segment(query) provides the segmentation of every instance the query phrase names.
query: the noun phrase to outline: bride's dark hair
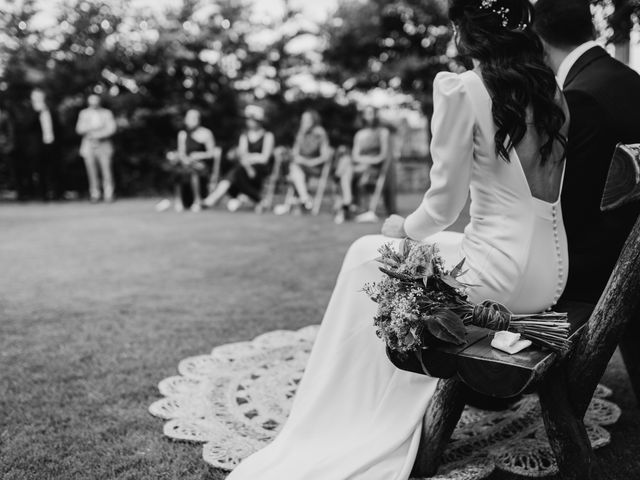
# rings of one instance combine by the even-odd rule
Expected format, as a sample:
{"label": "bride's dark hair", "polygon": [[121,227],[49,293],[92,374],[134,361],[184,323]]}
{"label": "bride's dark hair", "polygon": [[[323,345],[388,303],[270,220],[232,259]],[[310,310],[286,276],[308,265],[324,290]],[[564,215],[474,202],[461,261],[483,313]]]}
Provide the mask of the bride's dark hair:
{"label": "bride's dark hair", "polygon": [[535,128],[545,141],[540,150],[542,161],[546,161],[551,154],[556,140],[566,147],[566,139],[561,132],[566,119],[564,112],[557,101],[558,88],[554,74],[545,63],[542,43],[532,29],[534,10],[529,0],[450,0],[449,16],[457,31],[457,43],[460,53],[480,62],[483,80],[493,100],[493,117],[497,128],[495,139],[497,152],[504,160],[509,161],[509,152],[522,141],[527,131],[527,107],[532,107]]}

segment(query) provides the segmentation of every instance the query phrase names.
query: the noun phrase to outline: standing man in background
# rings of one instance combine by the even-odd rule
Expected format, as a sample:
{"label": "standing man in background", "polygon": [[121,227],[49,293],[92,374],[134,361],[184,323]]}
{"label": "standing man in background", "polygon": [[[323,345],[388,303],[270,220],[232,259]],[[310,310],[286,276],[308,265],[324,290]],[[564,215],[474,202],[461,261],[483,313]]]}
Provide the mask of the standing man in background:
{"label": "standing man in background", "polygon": [[[9,111],[5,106],[4,102],[0,101],[0,168],[6,173],[8,173],[15,169],[15,165],[13,156],[13,152],[15,147],[15,135],[13,119]],[[16,181],[16,190],[19,196],[20,192]],[[0,179],[1,183],[5,179]]]}
{"label": "standing man in background", "polygon": [[[31,108],[30,120],[26,123],[23,142],[21,146],[23,157],[23,163],[21,176],[24,176],[28,196],[37,193],[43,201],[62,199],[63,192],[60,175],[60,157],[58,147],[59,122],[56,114],[48,105],[45,92],[39,88],[34,88],[30,94]],[[34,184],[36,192],[33,192]]]}
{"label": "standing man in background", "polygon": [[[99,95],[91,94],[87,100],[88,107],[80,112],[76,128],[77,134],[82,136],[80,154],[84,160],[88,177],[90,198],[92,202],[98,202],[102,198],[107,202],[113,201],[114,185],[112,169],[113,145],[111,138],[116,133],[116,123],[112,112],[101,105],[101,101]],[[102,179],[102,190],[99,181],[98,168]]]}

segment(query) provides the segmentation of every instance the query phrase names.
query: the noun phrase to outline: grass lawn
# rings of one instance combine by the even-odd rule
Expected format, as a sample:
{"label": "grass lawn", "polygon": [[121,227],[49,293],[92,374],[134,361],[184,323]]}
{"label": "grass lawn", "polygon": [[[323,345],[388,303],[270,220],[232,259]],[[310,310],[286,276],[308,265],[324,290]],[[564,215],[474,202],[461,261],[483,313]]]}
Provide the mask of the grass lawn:
{"label": "grass lawn", "polygon": [[[162,436],[162,421],[147,414],[147,406],[158,398],[157,381],[175,374],[178,362],[185,357],[209,352],[216,345],[248,339],[272,329],[296,329],[320,320],[348,244],[360,235],[377,231],[377,225],[334,225],[326,214],[317,218],[208,212],[198,214],[154,213],[152,200],[121,201],[113,205],[65,204],[0,204],[0,267],[0,479],[223,479],[224,473],[212,470],[201,459],[201,446],[170,441]],[[614,442],[597,454],[606,478],[631,480],[640,478],[640,412],[634,405],[624,369],[617,354],[603,381],[614,389],[614,400],[623,408],[623,417],[611,430]],[[418,201],[416,196],[401,199],[405,208]],[[512,478],[495,475],[494,479]]]}

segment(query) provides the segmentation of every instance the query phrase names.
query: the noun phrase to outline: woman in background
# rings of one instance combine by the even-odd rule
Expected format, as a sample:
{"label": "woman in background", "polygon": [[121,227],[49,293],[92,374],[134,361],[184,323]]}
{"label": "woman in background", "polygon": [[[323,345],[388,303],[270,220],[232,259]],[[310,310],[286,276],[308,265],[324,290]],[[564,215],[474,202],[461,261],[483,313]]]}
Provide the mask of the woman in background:
{"label": "woman in background", "polygon": [[[343,155],[339,158],[336,173],[340,183],[342,194],[342,206],[338,211],[335,219],[336,223],[342,223],[349,217],[354,201],[353,185],[355,180],[359,188],[369,183],[371,177],[375,175],[389,155],[389,130],[380,124],[378,108],[367,106],[362,113],[362,121],[364,125],[356,134],[354,138],[353,147],[351,156]],[[363,221],[375,220],[375,212],[367,212],[357,218]]]}
{"label": "woman in background", "polygon": [[310,196],[307,187],[307,175],[320,176],[323,165],[331,158],[331,149],[326,131],[321,124],[321,118],[317,111],[309,109],[303,113],[292,151],[292,160],[289,166],[289,178],[294,186],[299,199],[306,210],[311,210],[313,206],[313,201]]}
{"label": "woman in background", "polygon": [[[114,186],[112,163],[114,148],[112,138],[116,132],[117,126],[113,113],[102,105],[100,95],[92,94],[87,97],[87,107],[80,112],[76,126],[76,133],[82,137],[81,145],[79,152],[84,161],[89,183],[90,202],[98,202],[101,198],[106,202],[113,202]],[[100,177],[102,181],[101,186]]]}
{"label": "woman in background", "polygon": [[[200,212],[202,203],[200,178],[207,172],[206,161],[215,158],[215,139],[212,131],[201,125],[201,113],[195,109],[189,109],[186,114],[184,120],[185,129],[180,131],[178,135],[178,152],[171,152],[168,156],[174,176],[175,186],[175,200],[174,207],[176,211],[182,212],[189,203],[191,212]],[[163,211],[171,207],[169,200],[164,200],[157,205],[158,211]]]}
{"label": "woman in background", "polygon": [[226,195],[232,197],[227,204],[229,211],[237,211],[242,205],[242,198],[246,197],[258,207],[260,203],[263,183],[270,171],[270,165],[275,143],[273,134],[264,128],[265,115],[262,107],[251,105],[245,109],[246,125],[246,130],[240,137],[237,150],[238,156],[238,163],[230,172],[225,179],[220,182],[215,190],[205,199],[204,204],[208,207],[213,207]]}

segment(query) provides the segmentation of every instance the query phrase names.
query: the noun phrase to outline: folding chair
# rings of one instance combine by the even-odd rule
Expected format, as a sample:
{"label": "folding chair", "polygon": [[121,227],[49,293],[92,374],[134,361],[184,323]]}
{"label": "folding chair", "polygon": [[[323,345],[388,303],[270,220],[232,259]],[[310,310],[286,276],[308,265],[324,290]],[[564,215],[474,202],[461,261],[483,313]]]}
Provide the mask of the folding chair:
{"label": "folding chair", "polygon": [[208,191],[211,192],[215,189],[217,185],[220,180],[221,164],[222,158],[222,147],[214,147],[214,154],[212,166],[212,172],[208,184]]}
{"label": "folding chair", "polygon": [[[329,185],[329,180],[334,160],[335,153],[332,149],[326,161],[322,164],[322,168],[319,177],[310,177],[309,180],[316,178],[319,180],[315,189],[313,204],[311,212],[314,216],[319,214],[321,209],[325,194]],[[289,182],[284,202],[287,207],[291,207],[295,203],[296,193],[294,186]]]}
{"label": "folding chair", "polygon": [[[396,189],[394,176],[390,174],[394,165],[395,157],[390,154],[387,159],[383,162],[378,175],[373,193],[369,201],[369,206],[368,211],[375,213],[384,194],[386,207],[389,212],[387,213],[394,213],[396,209],[395,204]],[[393,178],[394,181],[388,181]]]}

